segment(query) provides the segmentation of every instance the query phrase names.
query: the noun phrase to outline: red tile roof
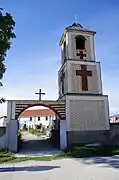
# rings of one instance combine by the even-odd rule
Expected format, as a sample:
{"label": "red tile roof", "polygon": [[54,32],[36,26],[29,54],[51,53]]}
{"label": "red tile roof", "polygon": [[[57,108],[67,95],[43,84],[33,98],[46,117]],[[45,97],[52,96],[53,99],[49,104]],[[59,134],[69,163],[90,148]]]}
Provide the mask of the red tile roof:
{"label": "red tile roof", "polygon": [[37,109],[33,110],[25,110],[25,111],[21,113],[20,117],[39,117],[42,116],[40,117],[45,116],[55,116],[55,112],[50,109]]}

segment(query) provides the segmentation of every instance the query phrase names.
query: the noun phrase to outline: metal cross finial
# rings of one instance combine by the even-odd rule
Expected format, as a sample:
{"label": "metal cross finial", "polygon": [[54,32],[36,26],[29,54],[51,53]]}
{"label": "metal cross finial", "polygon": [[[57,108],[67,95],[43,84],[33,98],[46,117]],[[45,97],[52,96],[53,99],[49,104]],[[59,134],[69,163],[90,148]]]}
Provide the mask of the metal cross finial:
{"label": "metal cross finial", "polygon": [[41,101],[41,95],[45,95],[45,93],[43,93],[42,94],[41,89],[39,89],[39,92],[34,94],[39,95],[39,101]]}
{"label": "metal cross finial", "polygon": [[78,21],[77,18],[78,20],[77,15],[75,12],[75,17],[74,18],[76,25]]}

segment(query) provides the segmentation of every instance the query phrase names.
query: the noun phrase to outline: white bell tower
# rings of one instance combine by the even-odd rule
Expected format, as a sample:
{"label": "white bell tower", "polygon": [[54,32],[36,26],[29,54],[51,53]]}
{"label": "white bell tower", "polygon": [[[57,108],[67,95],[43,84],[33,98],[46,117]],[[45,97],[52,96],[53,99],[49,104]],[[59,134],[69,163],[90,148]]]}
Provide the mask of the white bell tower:
{"label": "white bell tower", "polygon": [[66,28],[65,31],[62,36],[60,42],[62,58],[62,64],[66,62],[65,61],[69,59],[74,60],[80,60],[95,61],[95,57],[94,40],[94,36],[96,33],[96,32],[88,30],[81,25],[79,24],[74,23],[73,25]]}
{"label": "white bell tower", "polygon": [[74,24],[66,28],[62,36],[60,41],[61,51],[61,67],[59,71],[59,98],[60,98],[64,95],[70,93],[78,93],[97,94],[102,94],[102,85],[101,76],[100,63],[96,61],[95,57],[94,36],[96,32],[89,30],[85,28],[81,25],[77,23],[74,23]]}

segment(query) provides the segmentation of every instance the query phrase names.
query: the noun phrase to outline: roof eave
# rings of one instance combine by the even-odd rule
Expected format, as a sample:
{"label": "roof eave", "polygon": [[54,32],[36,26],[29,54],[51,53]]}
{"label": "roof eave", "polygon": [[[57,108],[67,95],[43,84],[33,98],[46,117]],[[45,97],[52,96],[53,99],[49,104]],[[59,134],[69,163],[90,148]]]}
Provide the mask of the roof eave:
{"label": "roof eave", "polygon": [[82,32],[86,32],[91,34],[94,35],[96,34],[96,31],[85,29],[79,29],[81,30],[77,29],[72,29],[68,27],[69,28],[66,28],[63,34],[59,43],[60,47],[61,46],[65,37],[66,33],[70,31],[70,32],[74,31],[77,32],[81,31]]}
{"label": "roof eave", "polygon": [[74,31],[79,32],[79,31],[83,32],[87,32],[92,34],[95,35],[96,33],[96,31],[85,29],[78,29],[66,28],[67,31],[72,31],[70,32]]}

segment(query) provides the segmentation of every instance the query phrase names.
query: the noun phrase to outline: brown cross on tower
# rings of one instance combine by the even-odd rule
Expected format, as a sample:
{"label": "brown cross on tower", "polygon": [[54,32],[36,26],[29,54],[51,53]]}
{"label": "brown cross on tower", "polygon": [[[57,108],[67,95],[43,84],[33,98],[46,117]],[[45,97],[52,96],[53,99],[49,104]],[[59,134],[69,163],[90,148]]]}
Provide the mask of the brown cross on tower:
{"label": "brown cross on tower", "polygon": [[80,56],[80,59],[83,60],[84,58],[85,56],[86,58],[86,54],[82,51],[81,50],[78,54],[77,52],[77,56]]}
{"label": "brown cross on tower", "polygon": [[64,92],[64,82],[65,74],[66,73],[62,72],[61,80],[62,84],[62,95]]}
{"label": "brown cross on tower", "polygon": [[81,70],[76,70],[76,76],[81,76],[82,80],[82,90],[84,91],[88,91],[88,78],[86,77],[91,76],[92,76],[92,71],[87,71],[87,66],[85,65],[81,65]]}
{"label": "brown cross on tower", "polygon": [[39,95],[39,101],[41,101],[41,95],[45,95],[45,93],[43,93],[42,94],[41,89],[39,89],[39,92],[34,94]]}

